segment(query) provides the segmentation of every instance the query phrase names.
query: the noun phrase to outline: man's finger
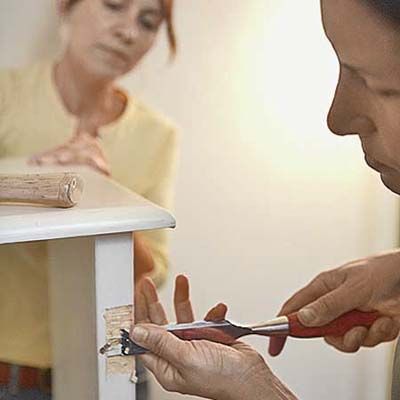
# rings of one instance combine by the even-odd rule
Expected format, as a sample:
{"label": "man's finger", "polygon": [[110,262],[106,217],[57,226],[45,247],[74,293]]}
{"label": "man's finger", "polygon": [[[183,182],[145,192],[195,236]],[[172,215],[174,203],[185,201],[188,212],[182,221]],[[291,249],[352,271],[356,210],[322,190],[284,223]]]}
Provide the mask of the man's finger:
{"label": "man's finger", "polygon": [[336,348],[336,349],[340,351],[344,351],[343,338],[343,336],[338,337],[334,336],[326,336],[328,337],[324,337],[325,342],[331,346]]}
{"label": "man's finger", "polygon": [[149,353],[141,356],[139,358],[142,362],[145,367],[152,373],[160,385],[165,389],[169,391],[176,391],[176,386],[173,380],[171,374],[167,372],[172,367],[168,362],[161,358],[153,354]]}
{"label": "man's finger", "polygon": [[[329,292],[329,288],[325,281],[329,278],[326,278],[327,274],[320,274],[304,287],[297,292],[286,301],[279,312],[278,316],[288,315],[295,312]],[[286,342],[286,337],[271,337],[269,343],[269,347],[268,351],[270,355],[274,357],[279,355],[284,349]]]}
{"label": "man's finger", "polygon": [[145,297],[148,311],[148,315],[151,322],[158,325],[166,325],[168,322],[165,310],[159,300],[156,287],[151,278],[147,277],[143,279],[142,287],[142,291]]}
{"label": "man's finger", "polygon": [[147,354],[139,357],[147,369],[151,371],[160,385],[166,390],[170,392],[181,392],[186,388],[186,383],[182,376],[180,371],[167,361],[153,354]]}
{"label": "man's finger", "polygon": [[178,275],[175,282],[174,301],[174,305],[176,317],[176,321],[179,323],[188,323],[194,321],[194,314],[190,299],[189,281],[187,277],[183,275]]}
{"label": "man's finger", "polygon": [[300,321],[303,325],[312,327],[315,326],[321,326],[327,324],[342,315],[352,310],[359,308],[361,304],[356,294],[350,285],[345,284],[324,295],[310,304],[309,304],[298,312],[298,316]]}
{"label": "man's finger", "polygon": [[282,351],[285,345],[287,337],[271,337],[269,343],[269,347],[268,351],[271,356],[275,357],[279,355]]}
{"label": "man's finger", "polygon": [[364,327],[355,327],[345,334],[343,338],[343,343],[345,348],[347,352],[351,353],[355,352],[359,350],[368,334],[368,328]]}
{"label": "man's finger", "polygon": [[381,343],[394,340],[398,336],[399,330],[398,322],[391,318],[387,317],[382,317],[375,321],[375,323],[371,326],[365,339],[363,345],[367,347],[373,347]]}
{"label": "man's finger", "polygon": [[368,334],[368,329],[364,327],[355,327],[348,332],[343,336],[337,337],[329,336],[324,338],[326,342],[334,347],[338,350],[347,353],[353,353],[359,350]]}
{"label": "man's finger", "polygon": [[182,355],[185,351],[186,343],[182,341],[164,329],[158,326],[145,324],[147,325],[138,325],[133,328],[131,336],[134,342],[147,349],[154,354],[174,365],[179,365],[182,360]]}
{"label": "man's finger", "polygon": [[313,302],[328,293],[332,290],[336,288],[335,283],[331,277],[334,272],[328,272],[320,274],[304,287],[298,291],[285,302],[278,315],[278,316],[290,314],[299,310],[303,307]]}
{"label": "man's finger", "polygon": [[219,303],[211,309],[209,310],[204,319],[206,321],[220,321],[226,318],[226,316],[228,309],[226,305],[222,303]]}

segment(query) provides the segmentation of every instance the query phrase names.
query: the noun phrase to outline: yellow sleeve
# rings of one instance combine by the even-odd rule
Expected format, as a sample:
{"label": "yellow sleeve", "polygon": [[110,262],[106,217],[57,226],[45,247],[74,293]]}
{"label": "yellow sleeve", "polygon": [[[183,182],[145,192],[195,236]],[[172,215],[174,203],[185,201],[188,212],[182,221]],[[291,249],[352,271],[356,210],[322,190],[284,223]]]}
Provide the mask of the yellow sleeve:
{"label": "yellow sleeve", "polygon": [[[0,70],[0,123],[3,124],[9,116],[8,115],[8,109],[7,104],[9,100],[10,92],[11,80],[10,71],[6,70]],[[5,132],[0,125],[0,157],[4,155],[4,139]]]}
{"label": "yellow sleeve", "polygon": [[18,101],[18,96],[16,93],[18,88],[19,72],[18,70],[8,69],[2,69],[0,72],[0,116],[2,119],[5,115],[6,117],[5,113],[12,103]]}
{"label": "yellow sleeve", "polygon": [[2,70],[0,72],[0,115],[4,116],[3,115],[3,110],[5,103],[7,87],[7,76],[6,71]]}
{"label": "yellow sleeve", "polygon": [[[155,164],[152,173],[154,179],[152,180],[153,184],[145,194],[144,192],[144,197],[156,204],[166,209],[171,210],[173,201],[174,185],[175,172],[177,159],[177,134],[176,130],[171,128]],[[150,247],[154,262],[154,271],[152,274],[152,278],[155,282],[157,286],[161,285],[166,279],[168,268],[168,230],[156,230],[143,232],[144,237]]]}

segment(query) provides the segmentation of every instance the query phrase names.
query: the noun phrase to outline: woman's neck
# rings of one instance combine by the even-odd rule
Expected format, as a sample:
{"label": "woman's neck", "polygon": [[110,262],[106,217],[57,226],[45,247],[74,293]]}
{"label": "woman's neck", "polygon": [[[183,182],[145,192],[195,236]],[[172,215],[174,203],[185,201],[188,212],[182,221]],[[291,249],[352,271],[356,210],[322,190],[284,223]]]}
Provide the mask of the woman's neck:
{"label": "woman's neck", "polygon": [[84,125],[93,126],[93,129],[97,129],[101,126],[111,122],[118,118],[122,113],[126,105],[126,101],[114,87],[113,81],[104,79],[97,79],[71,60],[71,58],[65,55],[60,62],[55,65],[54,76],[56,86],[63,102],[67,110],[76,117]]}

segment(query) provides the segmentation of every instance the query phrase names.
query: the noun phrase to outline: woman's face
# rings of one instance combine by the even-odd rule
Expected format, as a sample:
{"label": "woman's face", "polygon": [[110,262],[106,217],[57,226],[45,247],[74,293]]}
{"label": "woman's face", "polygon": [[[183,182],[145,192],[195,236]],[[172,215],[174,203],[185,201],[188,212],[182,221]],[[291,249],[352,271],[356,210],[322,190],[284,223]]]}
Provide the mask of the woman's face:
{"label": "woman's face", "polygon": [[152,46],[155,40],[160,26],[163,20],[163,14],[160,0],[80,0],[69,9],[67,8],[64,12],[67,33],[66,56],[71,57],[77,63],[98,78],[114,79],[130,71],[142,58]]}
{"label": "woman's face", "polygon": [[389,22],[385,21],[375,10],[366,5],[363,0],[321,0],[323,21],[326,33],[336,52],[340,63],[340,75],[335,95],[328,118],[328,124],[331,131],[339,135],[355,134],[359,136],[367,164],[380,173],[383,183],[391,190],[400,194],[400,35]]}

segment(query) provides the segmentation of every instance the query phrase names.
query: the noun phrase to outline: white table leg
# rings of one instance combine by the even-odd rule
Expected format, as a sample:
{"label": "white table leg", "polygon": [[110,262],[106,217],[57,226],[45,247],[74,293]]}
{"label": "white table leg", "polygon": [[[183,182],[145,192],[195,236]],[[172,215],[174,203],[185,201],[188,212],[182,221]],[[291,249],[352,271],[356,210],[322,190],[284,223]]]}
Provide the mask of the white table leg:
{"label": "white table leg", "polygon": [[104,309],[132,303],[133,287],[133,245],[131,232],[126,234],[109,235],[51,241],[49,245],[50,267],[49,277],[51,313],[51,326],[53,346],[54,381],[54,392],[55,400],[135,400],[135,385],[130,382],[128,375],[114,375],[106,376],[106,358],[98,353],[98,349],[106,343],[105,332]]}
{"label": "white table leg", "polygon": [[[100,348],[106,342],[105,331],[105,325],[103,315],[105,309],[133,303],[133,237],[132,233],[125,234],[102,236],[97,236],[95,244],[96,284],[97,334],[97,348]],[[106,376],[106,360],[104,356],[99,355],[98,360],[99,400],[126,400],[135,399],[135,386],[130,380],[130,376],[124,375],[112,375]]]}

